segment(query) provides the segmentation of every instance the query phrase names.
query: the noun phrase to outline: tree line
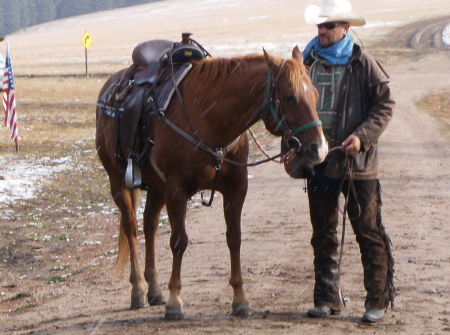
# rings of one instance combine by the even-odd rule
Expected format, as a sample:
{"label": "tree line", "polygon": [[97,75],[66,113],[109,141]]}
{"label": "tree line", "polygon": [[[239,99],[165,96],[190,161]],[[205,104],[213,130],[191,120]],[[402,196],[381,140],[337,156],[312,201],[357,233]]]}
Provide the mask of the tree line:
{"label": "tree line", "polygon": [[130,6],[157,1],[159,0],[0,0],[0,35],[3,36],[23,28],[57,19],[89,13],[98,11]]}

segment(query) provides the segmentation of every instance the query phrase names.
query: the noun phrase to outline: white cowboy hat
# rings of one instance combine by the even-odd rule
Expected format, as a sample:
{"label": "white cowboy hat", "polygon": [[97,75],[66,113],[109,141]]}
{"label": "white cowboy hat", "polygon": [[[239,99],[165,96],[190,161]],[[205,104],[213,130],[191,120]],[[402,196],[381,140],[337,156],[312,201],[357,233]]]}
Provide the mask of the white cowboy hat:
{"label": "white cowboy hat", "polygon": [[309,5],[305,10],[304,17],[305,15],[305,21],[309,24],[319,24],[327,22],[346,22],[353,26],[363,26],[366,22],[364,18],[356,13],[352,12],[352,7],[351,3],[347,0],[322,0],[322,6],[320,7],[313,5]]}

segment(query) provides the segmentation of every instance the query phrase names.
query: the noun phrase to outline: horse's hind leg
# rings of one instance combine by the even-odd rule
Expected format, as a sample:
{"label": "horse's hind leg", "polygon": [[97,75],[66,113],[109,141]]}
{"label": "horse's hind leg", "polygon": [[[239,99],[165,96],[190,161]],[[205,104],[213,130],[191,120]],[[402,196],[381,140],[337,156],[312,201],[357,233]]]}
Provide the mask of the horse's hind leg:
{"label": "horse's hind leg", "polygon": [[237,316],[248,316],[251,312],[250,306],[243,289],[243,281],[241,271],[240,251],[241,243],[241,214],[248,187],[247,169],[235,168],[236,172],[232,180],[227,180],[225,189],[222,192],[224,198],[223,200],[224,212],[227,228],[226,236],[227,240],[227,244],[230,252],[231,268],[231,274],[229,282],[233,289],[234,293],[232,304],[232,315]]}
{"label": "horse's hind leg", "polygon": [[125,188],[122,182],[116,183],[111,181],[111,191],[113,198],[121,213],[120,218],[119,255],[118,253],[117,266],[119,272],[122,272],[129,253],[131,267],[129,280],[132,285],[131,300],[131,309],[141,308],[145,306],[145,292],[144,285],[145,281],[142,274],[139,264],[137,230],[136,208],[139,194],[138,190],[131,191]]}
{"label": "horse's hind leg", "polygon": [[160,214],[164,204],[162,194],[155,190],[149,189],[147,192],[147,196],[146,205],[144,213],[144,228],[146,244],[145,270],[144,275],[148,285],[148,290],[147,297],[149,305],[153,306],[165,304],[165,300],[162,294],[160,286],[158,282],[158,272],[156,264],[156,235],[159,223]]}

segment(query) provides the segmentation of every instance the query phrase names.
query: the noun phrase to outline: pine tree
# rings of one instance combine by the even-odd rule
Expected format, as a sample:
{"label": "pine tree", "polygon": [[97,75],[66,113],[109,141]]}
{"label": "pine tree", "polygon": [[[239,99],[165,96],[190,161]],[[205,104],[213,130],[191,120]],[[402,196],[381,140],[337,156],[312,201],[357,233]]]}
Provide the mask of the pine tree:
{"label": "pine tree", "polygon": [[53,0],[35,0],[36,8],[36,23],[41,23],[50,21],[55,19],[56,17],[56,8],[55,1]]}
{"label": "pine tree", "polygon": [[139,4],[152,2],[158,0],[0,0],[0,14],[2,19],[0,21],[0,36],[4,35],[29,26],[61,18],[84,14],[101,10],[105,10]]}
{"label": "pine tree", "polygon": [[14,1],[6,0],[2,0],[0,6],[2,7],[4,14],[2,18],[4,25],[5,30],[1,32],[3,36],[4,35],[11,32],[15,31],[21,28],[20,23],[20,16],[18,2]]}

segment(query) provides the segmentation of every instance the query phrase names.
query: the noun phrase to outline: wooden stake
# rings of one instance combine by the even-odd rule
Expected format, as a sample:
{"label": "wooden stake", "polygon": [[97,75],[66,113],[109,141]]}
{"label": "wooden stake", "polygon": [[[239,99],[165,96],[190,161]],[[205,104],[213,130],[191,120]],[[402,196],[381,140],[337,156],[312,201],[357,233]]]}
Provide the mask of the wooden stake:
{"label": "wooden stake", "polygon": [[88,77],[88,62],[87,49],[85,46],[85,61],[86,73],[86,77]]}

